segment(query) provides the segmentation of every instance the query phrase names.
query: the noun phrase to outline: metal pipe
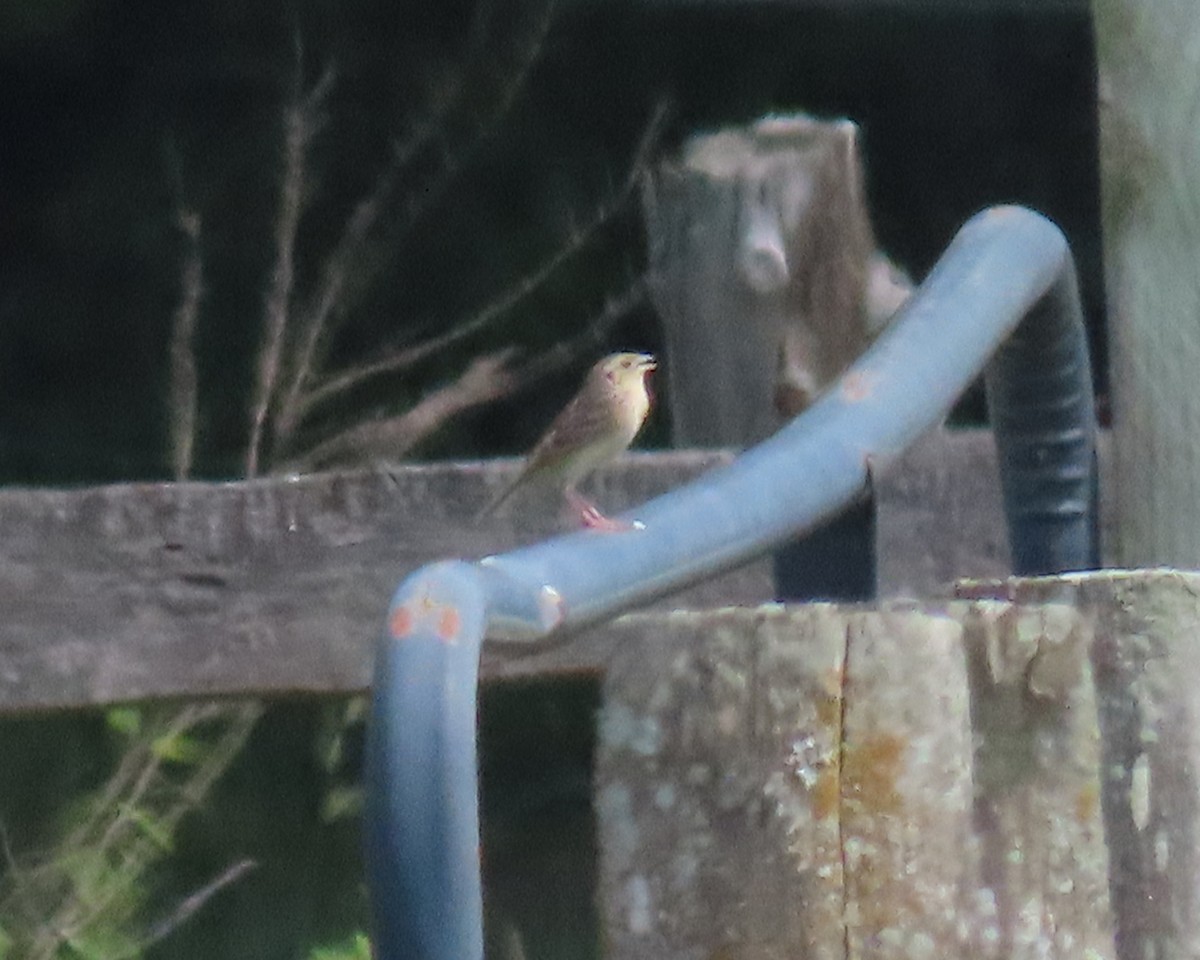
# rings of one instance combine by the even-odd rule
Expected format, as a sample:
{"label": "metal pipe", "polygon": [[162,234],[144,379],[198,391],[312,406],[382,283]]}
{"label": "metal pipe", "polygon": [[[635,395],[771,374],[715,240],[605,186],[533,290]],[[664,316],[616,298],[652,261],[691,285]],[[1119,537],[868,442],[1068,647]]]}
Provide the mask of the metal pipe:
{"label": "metal pipe", "polygon": [[378,960],[481,960],[482,930],[475,744],[475,712],[479,654],[483,640],[536,645],[554,632],[586,625],[755,557],[819,524],[865,494],[871,479],[944,415],[985,365],[1016,573],[1057,573],[1096,566],[1095,427],[1084,329],[1070,252],[1060,230],[1038,213],[1001,206],[972,217],[878,342],[805,414],[736,461],[627,514],[643,527],[626,533],[577,532],[475,563],[451,562],[426,567],[407,578],[397,591],[377,654],[367,762],[367,857]]}

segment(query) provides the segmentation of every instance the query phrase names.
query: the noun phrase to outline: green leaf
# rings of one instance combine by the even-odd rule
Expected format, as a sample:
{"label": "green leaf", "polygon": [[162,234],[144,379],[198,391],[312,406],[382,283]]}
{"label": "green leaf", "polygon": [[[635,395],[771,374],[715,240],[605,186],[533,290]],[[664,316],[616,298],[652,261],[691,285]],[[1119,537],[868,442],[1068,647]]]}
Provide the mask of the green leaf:
{"label": "green leaf", "polygon": [[323,823],[331,823],[359,816],[363,806],[363,791],[361,786],[335,786],[326,791],[322,800],[321,815]]}
{"label": "green leaf", "polygon": [[168,853],[174,850],[174,839],[169,827],[165,826],[146,810],[136,807],[124,805],[122,809],[123,814],[138,827],[141,832],[161,850]]}
{"label": "green leaf", "polygon": [[339,944],[331,946],[314,948],[308,960],[372,960],[370,941],[366,934],[360,932],[353,935],[348,939]]}
{"label": "green leaf", "polygon": [[116,707],[107,711],[105,715],[106,723],[111,730],[126,736],[134,736],[140,731],[142,722],[142,711],[135,707]]}
{"label": "green leaf", "polygon": [[168,761],[182,764],[195,765],[204,760],[208,753],[208,748],[200,741],[182,734],[176,734],[169,736],[162,736],[153,741],[151,748],[155,756]]}
{"label": "green leaf", "polygon": [[138,943],[130,937],[110,928],[101,928],[86,931],[63,942],[60,953],[64,959],[79,960],[112,960],[119,957],[137,957],[140,953]]}

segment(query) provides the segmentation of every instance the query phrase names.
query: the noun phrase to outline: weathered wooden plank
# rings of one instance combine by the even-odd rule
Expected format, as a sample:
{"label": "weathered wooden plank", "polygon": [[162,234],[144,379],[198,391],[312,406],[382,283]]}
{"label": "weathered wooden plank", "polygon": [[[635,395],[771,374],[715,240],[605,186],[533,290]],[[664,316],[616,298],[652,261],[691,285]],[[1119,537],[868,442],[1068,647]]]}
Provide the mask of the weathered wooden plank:
{"label": "weathered wooden plank", "polygon": [[596,782],[602,854],[601,895],[609,955],[615,958],[737,957],[988,958],[1135,958],[1195,955],[1200,916],[1195,906],[1200,874],[1194,839],[1200,808],[1195,636],[1200,627],[1200,574],[1106,571],[1095,574],[964,586],[974,600],[865,610],[820,606],[624,618],[609,630],[621,634],[606,679]]}
{"label": "weathered wooden plank", "polygon": [[[9,490],[0,492],[0,526],[6,533],[0,549],[0,711],[79,705],[148,697],[234,693],[360,690],[367,684],[371,643],[393,590],[408,572],[439,557],[478,556],[545,535],[554,518],[483,525],[472,520],[487,493],[515,464],[409,465],[395,470],[222,484],[140,484],[71,491]],[[639,457],[621,469],[622,486],[634,497],[659,492],[722,460],[719,454],[682,454],[667,460]]]}
{"label": "weathered wooden plank", "polygon": [[1195,52],[1200,41],[1200,22],[1193,3],[1137,0],[1098,0],[1094,5],[1098,55],[1104,256],[1110,328],[1112,380],[1117,463],[1115,558],[1123,565],[1200,566],[1200,446],[1194,440],[1200,430],[1200,395],[1195,386],[1195,372],[1200,362],[1200,288],[1194,277],[1197,244],[1200,239],[1200,152],[1195,148],[1196,113],[1200,100],[1195,81]]}
{"label": "weathered wooden plank", "polygon": [[948,616],[917,614],[910,610],[886,610],[847,618],[842,733],[838,795],[830,814],[839,824],[844,867],[844,912],[835,929],[850,947],[848,957],[874,958],[987,956],[988,931],[995,927],[987,899],[975,897],[982,845],[972,828],[972,728],[960,622]]}
{"label": "weathered wooden plank", "polygon": [[[511,462],[415,465],[380,471],[222,484],[140,484],[80,490],[3,490],[0,495],[0,712],[100,704],[123,700],[194,695],[286,694],[362,690],[369,680],[371,646],[387,600],[402,577],[424,563],[447,556],[477,557],[547,536],[563,523],[554,512],[529,503],[480,525],[473,520],[479,506],[516,465]],[[886,594],[943,592],[954,576],[1000,576],[1007,570],[990,438],[986,433],[935,434],[883,475],[879,491],[882,588]],[[639,502],[727,459],[727,453],[678,452],[634,456],[596,478],[600,502],[618,507]],[[484,676],[513,676],[549,670],[598,670],[608,649],[601,630],[529,658],[489,650]],[[664,605],[697,607],[757,603],[772,597],[768,563],[759,562],[664,601]]]}
{"label": "weathered wooden plank", "polygon": [[843,882],[837,807],[845,624],[835,608],[816,604],[795,615],[779,609],[635,616],[614,627],[624,643],[609,672],[600,729],[601,751],[595,797],[602,855],[600,893],[605,919],[606,956],[613,958],[725,957],[749,960],[802,956],[820,960],[842,959]]}
{"label": "weathered wooden plank", "polygon": [[[1200,858],[1197,854],[1200,812],[1200,670],[1200,574],[1163,570],[963,585],[962,593],[998,596],[1023,605],[1052,601],[1073,603],[1088,612],[1091,664],[1098,702],[1104,820],[1112,872],[1112,903],[1122,960],[1200,957]],[[1060,753],[1060,763],[1073,764],[1076,758]],[[1079,804],[1089,804],[1086,794],[1079,794]],[[1044,672],[1062,676],[1059,669]]]}

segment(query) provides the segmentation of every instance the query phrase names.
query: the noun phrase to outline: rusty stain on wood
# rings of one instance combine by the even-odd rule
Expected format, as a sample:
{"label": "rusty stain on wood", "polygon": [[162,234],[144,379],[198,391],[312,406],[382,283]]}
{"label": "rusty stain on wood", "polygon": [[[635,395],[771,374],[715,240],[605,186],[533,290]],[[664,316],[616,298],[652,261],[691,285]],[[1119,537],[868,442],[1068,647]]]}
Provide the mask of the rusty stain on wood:
{"label": "rusty stain on wood", "polygon": [[843,747],[842,753],[841,782],[841,802],[872,814],[897,814],[903,801],[897,790],[897,782],[902,769],[901,763],[907,744],[899,737],[886,731],[868,736],[863,742]]}

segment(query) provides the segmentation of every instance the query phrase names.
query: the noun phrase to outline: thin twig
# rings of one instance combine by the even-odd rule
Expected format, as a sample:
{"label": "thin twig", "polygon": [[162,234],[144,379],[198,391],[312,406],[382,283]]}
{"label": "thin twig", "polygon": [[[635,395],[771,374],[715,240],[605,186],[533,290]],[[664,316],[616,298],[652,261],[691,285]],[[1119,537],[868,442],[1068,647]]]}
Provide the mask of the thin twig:
{"label": "thin twig", "polygon": [[529,388],[546,377],[573,364],[578,358],[599,348],[620,319],[647,301],[646,278],[638,277],[618,293],[607,298],[603,307],[588,323],[582,332],[569,339],[555,344],[522,364],[515,373],[509,394],[516,393]]}
{"label": "thin twig", "polygon": [[297,422],[297,399],[303,384],[311,374],[320,340],[343,292],[348,275],[360,248],[388,202],[403,164],[391,164],[377,179],[371,192],[360,200],[346,224],[337,246],[324,263],[321,279],[314,303],[307,308],[288,383],[281,401],[276,422],[276,435],[282,442],[291,434]]}
{"label": "thin twig", "polygon": [[164,733],[156,735],[146,746],[147,759],[125,796],[117,806],[118,813],[101,836],[97,846],[102,851],[107,851],[115,842],[118,832],[129,819],[129,813],[139,808],[145,796],[155,782],[163,763],[162,757],[154,750],[154,742],[162,740],[173,740],[181,736],[208,717],[202,705],[192,704],[184,707],[172,717]]}
{"label": "thin twig", "polygon": [[[477,120],[455,146],[445,142],[445,136],[436,136],[450,125],[449,110],[407,143],[395,145],[391,163],[352,214],[335,249],[326,260],[316,294],[304,312],[303,326],[294,353],[289,384],[281,402],[276,435],[284,445],[300,421],[301,394],[315,373],[318,362],[318,347],[328,335],[334,313],[347,314],[346,291],[351,268],[358,270],[354,278],[357,288],[366,288],[386,265],[386,258],[370,264],[361,254],[369,233],[386,212],[394,189],[404,170],[418,149],[437,139],[444,144],[433,172],[408,186],[401,204],[401,215],[391,229],[393,249],[399,246],[398,239],[438,202],[468,158],[490,137],[517,98],[536,62],[553,18],[554,0],[549,0],[542,16],[536,20],[531,34],[512,59],[510,72],[499,77],[485,73],[477,85],[465,85],[453,102],[474,105],[478,90],[500,91],[494,109]],[[495,62],[497,58],[481,48],[474,53],[479,62]]]}
{"label": "thin twig", "polygon": [[176,199],[176,223],[186,242],[181,277],[179,302],[173,315],[169,348],[169,382],[168,413],[170,428],[170,451],[174,477],[178,481],[187,479],[193,467],[198,409],[198,380],[194,341],[204,289],[203,261],[201,240],[202,216],[186,203],[178,158],[173,162]]}
{"label": "thin twig", "polygon": [[245,859],[233,864],[212,880],[182,900],[165,916],[151,926],[146,936],[138,945],[136,950],[126,955],[131,958],[142,956],[144,952],[164,939],[185,923],[215,895],[258,866],[257,861]]}
{"label": "thin twig", "polygon": [[514,363],[515,350],[511,348],[480,358],[473,362],[458,380],[431,393],[404,414],[351,427],[316,445],[289,465],[288,469],[309,469],[347,460],[361,461],[385,456],[389,459],[401,457],[452,417],[470,408],[523,391],[553,372],[568,366],[580,355],[600,345],[619,319],[644,301],[646,296],[644,280],[639,277],[620,293],[608,299],[603,309],[591,319],[581,334],[558,343],[525,362]]}
{"label": "thin twig", "polygon": [[335,74],[332,66],[328,66],[319,80],[306,95],[303,91],[302,51],[297,40],[296,69],[291,98],[284,112],[283,175],[281,179],[275,234],[275,262],[265,301],[263,342],[259,350],[257,374],[250,414],[251,426],[247,449],[245,475],[250,478],[258,473],[264,430],[275,393],[289,322],[289,308],[294,286],[296,240],[305,198],[305,180],[309,145],[322,124],[324,104],[334,82]]}
{"label": "thin twig", "polygon": [[[107,784],[103,795],[92,802],[88,823],[74,831],[66,841],[57,845],[58,854],[35,872],[53,901],[42,902],[40,912],[30,918],[36,926],[28,954],[31,959],[56,957],[63,942],[89,930],[102,917],[112,924],[115,906],[145,872],[147,865],[162,856],[160,841],[141,830],[130,833],[123,829],[133,822],[131,813],[153,795],[147,815],[168,836],[188,812],[194,810],[240,750],[263,708],[256,701],[233,705],[214,702],[190,705],[172,715],[166,723],[147,730],[141,743],[124,755],[119,771]],[[217,719],[225,724],[214,743],[171,795],[163,790],[172,786],[163,773],[163,760],[152,748],[156,740],[181,736],[198,725]],[[102,887],[82,885],[66,870],[81,851],[109,866]],[[99,836],[93,835],[103,821],[109,821]]]}
{"label": "thin twig", "polygon": [[507,392],[512,376],[509,365],[516,352],[512,347],[475,359],[458,379],[430,393],[402,415],[360,424],[345,430],[311,448],[295,466],[317,466],[348,459],[361,460],[386,455],[389,459],[400,456],[452,416],[464,410],[503,396]]}
{"label": "thin twig", "polygon": [[443,350],[484,329],[536,291],[565,263],[587,246],[598,232],[618,214],[635,191],[659,139],[667,109],[667,101],[659,101],[644,129],[633,155],[628,173],[620,187],[595,213],[583,227],[574,230],[566,245],[559,248],[533,270],[486,305],[469,320],[455,324],[445,333],[348,369],[318,385],[304,395],[296,408],[300,420],[317,405],[339,394],[346,392],[379,375],[401,372],[434,353]]}

